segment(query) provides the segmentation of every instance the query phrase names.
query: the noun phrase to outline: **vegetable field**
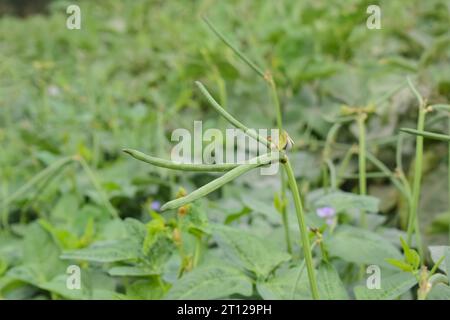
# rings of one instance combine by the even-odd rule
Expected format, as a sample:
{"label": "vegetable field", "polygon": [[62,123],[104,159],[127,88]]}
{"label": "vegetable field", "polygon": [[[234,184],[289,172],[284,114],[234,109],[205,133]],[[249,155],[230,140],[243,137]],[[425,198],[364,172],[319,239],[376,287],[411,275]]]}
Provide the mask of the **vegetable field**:
{"label": "vegetable field", "polygon": [[450,2],[445,0],[377,1],[356,0],[274,1],[169,1],[145,0],[123,1],[4,1],[0,5],[0,299],[84,299],[157,300],[161,299],[346,300],[449,300],[450,292]]}

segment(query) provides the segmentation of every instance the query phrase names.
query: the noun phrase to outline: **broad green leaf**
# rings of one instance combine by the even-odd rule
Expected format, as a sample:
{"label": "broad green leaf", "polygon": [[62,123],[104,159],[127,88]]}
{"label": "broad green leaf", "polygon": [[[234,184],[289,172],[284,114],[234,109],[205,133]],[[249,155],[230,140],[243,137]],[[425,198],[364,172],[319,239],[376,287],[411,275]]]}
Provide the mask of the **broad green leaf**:
{"label": "broad green leaf", "polygon": [[290,258],[289,254],[283,252],[268,239],[261,238],[244,231],[227,226],[215,225],[213,230],[215,238],[221,248],[240,265],[244,268],[253,272],[258,276],[265,277],[274,269],[283,262],[289,260]]}
{"label": "broad green leaf", "polygon": [[147,267],[133,266],[116,266],[108,270],[108,274],[112,276],[127,276],[140,277],[145,276],[156,275],[159,273]]}
{"label": "broad green leaf", "polygon": [[279,272],[273,277],[266,281],[262,281],[258,282],[256,288],[261,297],[266,300],[307,300],[312,299],[306,268],[297,267]]}
{"label": "broad green leaf", "polygon": [[[40,288],[50,291],[59,295],[67,299],[72,299],[76,300],[87,299],[91,298],[91,293],[86,284],[82,282],[80,289],[75,289],[71,290],[66,286],[67,275],[63,274],[54,278],[50,281],[40,285]],[[83,281],[85,277],[81,276],[81,281]]]}
{"label": "broad green leaf", "polygon": [[33,223],[28,229],[23,244],[23,265],[24,269],[30,269],[35,281],[42,282],[48,281],[58,274],[64,272],[64,263],[59,259],[60,249],[55,242],[51,235],[38,223]]}
{"label": "broad green leaf", "polygon": [[137,249],[135,245],[125,240],[121,240],[119,241],[110,241],[103,243],[99,243],[95,244],[90,247],[83,249],[71,251],[66,251],[61,255],[61,259],[72,260],[84,260],[88,261],[105,263],[122,261],[126,260],[135,259],[139,257],[139,249]]}
{"label": "broad green leaf", "polygon": [[317,275],[319,294],[320,299],[327,300],[344,300],[348,299],[348,295],[344,286],[340,278],[338,273],[332,264],[324,262],[320,264],[319,269]]}
{"label": "broad green leaf", "polygon": [[[280,217],[280,215],[276,208],[269,202],[264,202],[258,199],[250,197],[244,196],[243,195],[242,200],[246,207],[257,213],[261,214],[268,218],[269,221],[273,223],[279,223],[281,222]],[[281,202],[279,205],[282,206]]]}
{"label": "broad green leaf", "polygon": [[366,286],[356,286],[354,289],[355,295],[358,300],[389,300],[396,299],[417,284],[415,276],[410,273],[402,272],[385,277],[381,274],[381,282],[380,289],[370,289]]}
{"label": "broad green leaf", "polygon": [[212,265],[208,264],[197,268],[190,272],[174,283],[166,298],[169,299],[186,299],[190,300],[197,299],[215,299],[224,298],[234,294],[238,294],[248,296],[252,294],[252,281],[241,271],[232,267],[221,265]]}
{"label": "broad green leaf", "polygon": [[379,199],[371,196],[365,196],[339,191],[336,191],[323,194],[323,192],[312,193],[308,199],[311,203],[313,207],[317,208],[322,207],[332,207],[338,212],[345,212],[349,210],[363,210],[367,212],[377,212],[379,208]]}
{"label": "broad green leaf", "polygon": [[438,284],[434,285],[427,297],[427,300],[445,300],[449,301],[450,299],[450,287],[442,283],[436,283]]}
{"label": "broad green leaf", "polygon": [[126,292],[127,298],[130,298],[134,300],[138,299],[153,300],[157,300],[163,298],[163,297],[167,290],[167,286],[162,283],[164,282],[159,281],[157,277],[152,277],[149,279],[145,279],[135,281],[126,288]]}
{"label": "broad green leaf", "polygon": [[430,246],[429,248],[433,262],[436,263],[443,257],[441,256],[445,256],[444,260],[441,263],[439,267],[440,270],[444,271],[447,275],[450,284],[450,247],[448,246]]}
{"label": "broad green leaf", "polygon": [[374,264],[391,268],[393,268],[390,264],[386,262],[386,259],[391,258],[402,260],[403,258],[398,249],[388,241],[379,235],[373,232],[350,226],[341,226],[333,236],[333,238],[326,242],[331,256],[336,256],[346,261],[361,264]]}

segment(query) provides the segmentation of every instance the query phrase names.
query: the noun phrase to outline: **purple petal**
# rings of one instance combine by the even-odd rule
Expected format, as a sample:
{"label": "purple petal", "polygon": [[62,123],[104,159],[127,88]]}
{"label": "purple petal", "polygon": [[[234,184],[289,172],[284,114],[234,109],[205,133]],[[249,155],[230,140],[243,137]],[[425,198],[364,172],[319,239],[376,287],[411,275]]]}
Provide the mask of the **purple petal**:
{"label": "purple petal", "polygon": [[331,207],[321,207],[323,208],[318,208],[316,212],[319,217],[324,218],[330,218],[335,216],[335,209]]}
{"label": "purple petal", "polygon": [[155,200],[155,202],[154,200],[151,204],[151,209],[155,211],[159,211],[161,206],[161,203],[160,202]]}

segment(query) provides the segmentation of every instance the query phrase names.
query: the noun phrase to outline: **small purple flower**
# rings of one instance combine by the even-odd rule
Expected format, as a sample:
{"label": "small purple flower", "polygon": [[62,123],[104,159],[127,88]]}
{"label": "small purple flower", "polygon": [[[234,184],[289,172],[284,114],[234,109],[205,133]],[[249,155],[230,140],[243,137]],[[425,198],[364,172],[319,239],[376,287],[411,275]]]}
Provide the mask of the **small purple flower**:
{"label": "small purple flower", "polygon": [[327,225],[332,226],[334,223],[334,218],[327,218],[326,221]]}
{"label": "small purple flower", "polygon": [[155,200],[156,201],[152,201],[151,205],[151,209],[155,211],[159,211],[161,207],[161,203],[159,201]]}
{"label": "small purple flower", "polygon": [[334,208],[330,207],[321,207],[323,208],[318,208],[316,211],[317,215],[322,218],[326,218],[327,220],[331,219],[335,216],[336,212]]}

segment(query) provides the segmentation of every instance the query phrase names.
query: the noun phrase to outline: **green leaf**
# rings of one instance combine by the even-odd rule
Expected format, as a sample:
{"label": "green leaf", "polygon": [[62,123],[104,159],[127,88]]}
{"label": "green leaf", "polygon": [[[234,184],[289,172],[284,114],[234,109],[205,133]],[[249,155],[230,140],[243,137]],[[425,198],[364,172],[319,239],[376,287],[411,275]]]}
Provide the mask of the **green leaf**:
{"label": "green leaf", "polygon": [[162,283],[164,282],[159,281],[158,277],[151,277],[150,279],[146,279],[138,280],[134,282],[126,288],[127,297],[132,299],[157,300],[163,298],[163,297],[167,290],[167,286]]}
{"label": "green leaf", "polygon": [[377,212],[379,209],[379,199],[371,196],[366,196],[343,192],[339,191],[335,191],[322,195],[315,199],[310,199],[311,203],[315,208],[326,207],[332,207],[338,212],[345,212],[351,210],[363,210],[367,212]]}
{"label": "green leaf", "polygon": [[[307,273],[305,268],[301,269],[301,267],[296,267],[285,271],[279,272],[273,277],[266,281],[261,281],[257,283],[256,288],[261,297],[266,300],[287,300],[291,299],[302,300],[308,300],[312,299]],[[300,279],[298,277],[300,272]]]}
{"label": "green leaf", "polygon": [[417,284],[415,276],[410,273],[400,272],[387,277],[385,277],[381,273],[381,284],[380,289],[370,289],[366,286],[356,286],[354,289],[355,295],[358,300],[389,300],[396,299]]}
{"label": "green leaf", "polygon": [[140,277],[145,276],[156,275],[159,273],[147,267],[133,266],[116,266],[108,270],[108,274],[112,276],[125,276]]}
{"label": "green leaf", "polygon": [[436,263],[440,260],[442,256],[445,256],[444,261],[440,264],[439,269],[446,272],[449,282],[450,284],[450,246],[430,246],[429,248],[433,262]]}
{"label": "green leaf", "polygon": [[200,299],[215,299],[224,298],[234,294],[238,294],[248,296],[252,294],[252,282],[246,275],[239,270],[225,265],[207,265],[196,268],[174,283],[166,298],[169,299],[185,299],[189,300]]}
{"label": "green leaf", "polygon": [[72,260],[81,260],[104,263],[113,262],[125,261],[126,260],[135,259],[139,257],[139,251],[134,244],[127,242],[124,240],[116,241],[110,241],[103,243],[99,243],[95,244],[88,248],[77,250],[64,252],[61,256],[61,259]]}
{"label": "green leaf", "polygon": [[411,272],[415,270],[411,265],[403,261],[395,259],[389,258],[386,259],[387,262],[403,271],[407,272]]}
{"label": "green leaf", "polygon": [[398,249],[388,241],[379,235],[373,232],[350,226],[342,226],[339,227],[331,240],[326,242],[331,256],[336,256],[346,261],[361,264],[375,264],[391,268],[393,267],[385,261],[390,257],[401,261],[403,258]]}
{"label": "green leaf", "polygon": [[326,300],[344,300],[348,299],[348,295],[344,286],[340,278],[338,273],[332,264],[324,262],[320,264],[317,276],[318,280],[319,298]]}
{"label": "green leaf", "polygon": [[64,272],[64,263],[59,259],[60,249],[55,242],[51,235],[38,223],[34,223],[28,227],[23,244],[23,266],[32,270],[31,272],[39,283],[40,282],[48,281],[58,274]]}
{"label": "green leaf", "polygon": [[439,283],[434,286],[433,287],[427,297],[427,300],[450,300],[450,287],[444,284],[440,283]]}
{"label": "green leaf", "polygon": [[213,229],[215,238],[221,248],[240,265],[244,268],[253,272],[258,276],[265,277],[281,263],[290,259],[290,255],[282,251],[269,240],[252,235],[244,231],[233,228],[227,226],[215,225]]}
{"label": "green leaf", "polygon": [[411,265],[412,269],[415,270],[419,267],[420,263],[420,257],[419,255],[414,249],[410,249],[408,245],[404,239],[400,237],[400,241],[404,252],[406,262]]}

